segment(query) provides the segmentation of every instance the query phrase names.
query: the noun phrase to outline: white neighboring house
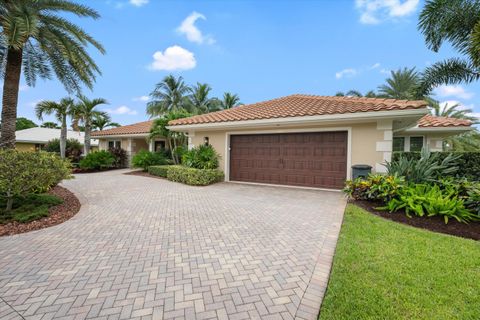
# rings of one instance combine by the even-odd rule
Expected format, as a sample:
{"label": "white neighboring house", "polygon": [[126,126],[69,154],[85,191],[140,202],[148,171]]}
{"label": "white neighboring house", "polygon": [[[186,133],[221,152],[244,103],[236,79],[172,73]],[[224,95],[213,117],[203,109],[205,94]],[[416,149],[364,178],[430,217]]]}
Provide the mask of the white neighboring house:
{"label": "white neighboring house", "polygon": [[[59,139],[61,130],[48,128],[35,127],[33,128],[16,131],[16,149],[23,151],[37,151],[42,149],[46,145],[48,141],[55,139]],[[80,132],[71,130],[67,130],[67,139],[74,139],[78,140],[82,144],[84,144],[84,132]],[[98,145],[99,143],[97,139],[91,139],[91,146],[93,150],[98,149]]]}

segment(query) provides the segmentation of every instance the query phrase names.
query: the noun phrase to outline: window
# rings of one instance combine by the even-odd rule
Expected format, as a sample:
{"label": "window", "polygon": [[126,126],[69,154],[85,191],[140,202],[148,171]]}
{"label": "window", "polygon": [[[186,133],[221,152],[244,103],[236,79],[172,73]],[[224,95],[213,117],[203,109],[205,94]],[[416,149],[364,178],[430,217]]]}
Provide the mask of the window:
{"label": "window", "polygon": [[155,141],[154,144],[154,150],[155,152],[159,152],[163,150],[165,150],[165,141]]}
{"label": "window", "polygon": [[405,137],[394,137],[393,140],[393,150],[394,152],[399,151],[404,151],[405,147]]}
{"label": "window", "polygon": [[410,137],[410,151],[413,152],[418,152],[422,150],[423,146],[423,137],[419,136],[415,137],[411,136],[413,137]]}
{"label": "window", "polygon": [[113,141],[108,141],[108,148],[110,149],[117,148],[121,148],[121,141],[119,140],[111,140]]}

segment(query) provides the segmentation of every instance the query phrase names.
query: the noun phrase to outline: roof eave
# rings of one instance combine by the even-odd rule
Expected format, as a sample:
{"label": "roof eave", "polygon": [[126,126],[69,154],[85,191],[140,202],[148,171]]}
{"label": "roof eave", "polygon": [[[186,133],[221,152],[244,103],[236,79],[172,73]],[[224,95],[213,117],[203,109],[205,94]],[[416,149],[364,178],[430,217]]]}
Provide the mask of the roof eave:
{"label": "roof eave", "polygon": [[436,133],[440,133],[445,132],[449,133],[462,132],[466,132],[475,129],[469,126],[460,126],[438,127],[419,127],[417,126],[404,130],[405,132],[414,133],[429,133],[427,132]]}
{"label": "roof eave", "polygon": [[419,118],[428,113],[430,111],[426,108],[399,110],[362,112],[338,114],[311,116],[275,118],[252,120],[232,121],[218,122],[197,124],[177,125],[171,125],[167,127],[169,130],[178,131],[185,131],[203,129],[212,129],[214,130],[234,128],[241,128],[254,126],[256,127],[276,125],[295,125],[312,124],[316,123],[340,121],[370,120],[376,120],[392,118],[419,116]]}

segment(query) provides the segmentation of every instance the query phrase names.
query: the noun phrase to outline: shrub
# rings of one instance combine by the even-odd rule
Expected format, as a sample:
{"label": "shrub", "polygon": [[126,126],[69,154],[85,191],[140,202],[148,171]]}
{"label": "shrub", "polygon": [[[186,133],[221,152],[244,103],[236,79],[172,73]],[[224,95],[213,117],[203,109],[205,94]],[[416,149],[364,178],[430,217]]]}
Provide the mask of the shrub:
{"label": "shrub", "polygon": [[158,166],[152,166],[148,167],[148,172],[149,174],[162,177],[167,178],[168,167],[169,169],[170,165],[160,165]]}
{"label": "shrub", "polygon": [[458,171],[457,160],[460,158],[452,153],[442,159],[438,153],[432,153],[425,148],[421,151],[419,159],[408,158],[408,157],[402,155],[395,159],[391,162],[387,162],[386,168],[389,175],[404,176],[406,181],[416,183],[421,183],[437,181],[444,177],[453,175]]}
{"label": "shrub", "polygon": [[148,167],[153,166],[160,165],[164,165],[168,164],[168,161],[165,156],[164,153],[158,152],[152,152],[144,150],[140,151],[132,157],[132,166],[137,168],[141,168],[144,170],[142,171],[147,171]]}
{"label": "shrub", "polygon": [[222,181],[224,178],[223,172],[217,169],[201,169],[191,168],[184,166],[178,165],[173,166],[169,166],[167,170],[167,179],[171,181],[183,183],[189,185],[208,185],[213,183]]}
{"label": "shrub", "polygon": [[469,222],[476,218],[470,211],[465,208],[464,201],[458,197],[455,188],[450,188],[442,189],[439,185],[417,184],[412,184],[399,190],[398,197],[390,200],[387,205],[377,209],[387,210],[390,212],[395,212],[399,210],[404,209],[406,213],[409,217],[413,214],[417,216],[435,216],[439,215],[444,217],[445,223],[448,223],[449,219],[453,218],[461,222]]}
{"label": "shrub", "polygon": [[191,168],[204,169],[217,169],[219,165],[219,155],[211,145],[201,145],[189,150],[183,154],[182,160],[182,164],[186,166]]}
{"label": "shrub", "polygon": [[23,197],[31,193],[37,193],[44,192],[56,185],[63,180],[71,177],[71,165],[69,161],[63,160],[53,153],[43,152],[23,152],[12,150],[0,151],[0,196],[6,198],[6,210],[11,211],[15,197]]}
{"label": "shrub", "polygon": [[[459,158],[456,160],[458,169],[455,173],[448,175],[457,178],[464,178],[475,181],[480,181],[480,152],[435,152],[438,156],[441,161],[452,154]],[[421,155],[420,152],[395,152],[392,157],[392,161],[398,161],[399,158],[415,159],[416,160],[420,159]]]}
{"label": "shrub", "polygon": [[81,169],[92,170],[105,170],[113,167],[113,165],[115,162],[115,157],[108,151],[103,150],[89,153],[86,157],[81,160],[80,161],[79,165]]}
{"label": "shrub", "polygon": [[403,177],[380,175],[369,175],[366,179],[358,178],[352,181],[347,181],[346,186],[343,191],[356,200],[368,200],[385,202],[395,197],[400,189],[404,186],[405,182]]}
{"label": "shrub", "polygon": [[[74,163],[78,163],[83,152],[83,146],[78,140],[71,138],[72,139],[67,139],[66,144],[66,157]],[[43,150],[48,152],[52,152],[60,154],[60,139],[53,139],[48,141]]]}
{"label": "shrub", "polygon": [[127,156],[126,151],[121,148],[117,147],[113,148],[110,148],[108,151],[111,153],[115,160],[114,161],[113,166],[116,168],[122,168],[126,167],[127,161]]}

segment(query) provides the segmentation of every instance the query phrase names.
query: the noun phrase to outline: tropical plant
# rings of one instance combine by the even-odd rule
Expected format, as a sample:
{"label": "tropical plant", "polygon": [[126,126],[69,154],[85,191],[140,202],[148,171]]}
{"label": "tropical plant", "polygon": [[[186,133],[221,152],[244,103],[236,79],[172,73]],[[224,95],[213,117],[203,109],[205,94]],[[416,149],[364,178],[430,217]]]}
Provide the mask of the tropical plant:
{"label": "tropical plant", "polygon": [[419,74],[415,70],[415,68],[407,69],[409,68],[405,68],[394,71],[392,69],[390,77],[385,80],[385,84],[379,86],[378,89],[379,96],[388,98],[397,99],[414,100],[418,99],[422,99],[422,96],[417,94],[417,90],[419,82]]}
{"label": "tropical plant", "polygon": [[168,148],[171,152],[172,159],[174,164],[179,164],[181,159],[180,152],[187,143],[187,138],[184,133],[172,131],[167,128],[169,121],[187,117],[191,115],[184,110],[178,110],[176,111],[171,111],[165,114],[159,118],[154,120],[150,131],[149,138],[150,140],[154,139],[158,137],[165,137],[167,144]]}
{"label": "tropical plant", "polygon": [[152,152],[145,150],[141,150],[135,154],[132,159],[132,163],[133,167],[140,168],[142,168],[144,172],[145,170],[146,172],[149,166],[165,165],[169,163],[165,156],[164,153],[160,152]]}
{"label": "tropical plant", "polygon": [[223,100],[221,102],[221,108],[224,109],[230,109],[237,106],[241,105],[240,99],[238,95],[227,92],[225,92],[223,96]]}
{"label": "tropical plant", "polygon": [[379,96],[372,90],[368,91],[364,96],[360,91],[356,90],[352,90],[354,89],[350,90],[345,93],[341,91],[338,91],[335,95],[335,96],[342,97],[360,97],[375,98]]}
{"label": "tropical plant", "polygon": [[42,128],[57,129],[61,129],[61,128],[56,122],[46,121],[48,122],[44,122],[39,126]]}
{"label": "tropical plant", "polygon": [[103,150],[90,153],[80,160],[79,165],[80,169],[91,170],[104,170],[112,168],[116,160],[114,156],[110,152]]}
{"label": "tropical plant", "polygon": [[469,108],[465,108],[459,103],[452,103],[450,106],[447,102],[442,106],[437,100],[430,98],[425,98],[429,105],[432,115],[437,116],[454,118],[459,119],[464,119],[469,120],[473,123],[479,123],[479,118],[472,116],[473,110]]}
{"label": "tropical plant", "polygon": [[95,109],[98,105],[104,104],[108,104],[107,100],[102,98],[90,99],[83,95],[78,96],[79,101],[74,105],[72,113],[73,118],[83,124],[85,129],[84,144],[84,154],[88,155],[90,151],[91,141],[92,122],[93,122],[95,118],[106,114]]}
{"label": "tropical plant", "polygon": [[11,211],[15,197],[25,196],[30,193],[45,192],[50,188],[58,184],[61,180],[69,178],[71,174],[70,162],[60,159],[57,155],[46,152],[22,152],[14,150],[0,150],[0,197],[6,198],[6,212]]}
{"label": "tropical plant", "polygon": [[[37,127],[39,126],[31,120],[23,117],[20,117],[16,119],[16,126],[15,124],[16,131],[27,129]],[[0,126],[1,128],[1,124]]]}
{"label": "tropical plant", "polygon": [[407,182],[417,183],[421,183],[437,181],[442,178],[453,175],[458,170],[457,161],[461,156],[451,153],[442,159],[440,154],[430,152],[427,148],[423,148],[420,153],[420,158],[418,159],[410,158],[401,153],[398,158],[386,163],[387,171],[389,175],[403,176]]}
{"label": "tropical plant", "polygon": [[[72,138],[66,140],[65,157],[71,160],[72,163],[78,163],[82,154],[83,146],[78,140]],[[53,139],[48,141],[43,150],[47,152],[52,152],[60,154],[60,139]]]}
{"label": "tropical plant", "polygon": [[427,0],[419,18],[418,28],[424,36],[427,47],[437,53],[444,42],[448,41],[454,49],[458,51],[464,58],[450,58],[436,63],[426,68],[422,75],[419,87],[419,92],[423,94],[428,94],[436,87],[443,84],[455,84],[463,82],[469,83],[478,80],[480,76],[480,2],[476,0]]}
{"label": "tropical plant", "polygon": [[41,120],[43,120],[43,116],[46,115],[55,114],[56,119],[61,123],[60,142],[60,156],[62,159],[65,158],[66,143],[67,137],[67,116],[72,114],[74,107],[74,103],[73,99],[69,98],[62,98],[59,102],[51,101],[42,101],[37,104],[35,110],[36,116]]}
{"label": "tropical plant", "polygon": [[108,114],[104,113],[99,113],[94,115],[91,125],[92,125],[92,130],[99,130],[99,131],[103,130],[107,128],[115,127],[119,127],[122,126],[118,123],[114,122],[113,123],[111,118]]}
{"label": "tropical plant", "polygon": [[3,90],[2,123],[0,138],[0,148],[15,148],[15,124],[17,116],[17,107],[21,70],[28,86],[34,86],[37,78],[50,79],[54,73],[68,92],[80,92],[82,85],[92,89],[96,74],[100,74],[100,70],[86,50],[90,44],[102,54],[106,51],[98,42],[81,28],[67,19],[64,15],[70,13],[80,17],[89,17],[95,19],[100,17],[98,13],[90,7],[67,0],[6,0],[0,2],[0,71],[4,78]]}
{"label": "tropical plant", "polygon": [[149,174],[165,178],[167,178],[168,168],[171,166],[169,165],[152,165],[154,166],[149,166],[148,169],[147,168]]}
{"label": "tropical plant", "polygon": [[413,184],[399,190],[398,197],[390,200],[385,207],[376,208],[380,210],[387,210],[390,212],[395,212],[404,209],[406,213],[410,218],[412,213],[417,216],[443,216],[445,223],[448,223],[449,219],[453,218],[460,222],[468,222],[476,219],[475,215],[465,208],[464,201],[458,198],[455,189],[441,189],[438,185],[420,184]]}
{"label": "tropical plant", "polygon": [[219,102],[217,98],[209,98],[208,96],[212,89],[208,84],[197,83],[196,85],[191,88],[191,93],[188,97],[185,108],[187,111],[193,114],[199,114],[208,113],[214,111],[218,111],[220,108]]}
{"label": "tropical plant", "polygon": [[[202,169],[192,168],[181,165],[173,165],[166,167],[167,179],[171,181],[178,182],[189,185],[202,186],[222,181],[224,178],[224,173],[217,169]],[[158,173],[158,171],[153,171],[154,173]]]}
{"label": "tropical plant", "polygon": [[383,202],[388,201],[396,196],[398,192],[405,184],[405,178],[392,175],[369,175],[366,179],[360,178],[346,182],[346,186],[343,190],[348,196],[356,200],[382,201]]}
{"label": "tropical plant", "polygon": [[217,169],[219,165],[219,159],[220,157],[213,147],[210,145],[201,145],[196,147],[189,150],[183,154],[182,160],[182,164],[188,167],[200,169]]}
{"label": "tropical plant", "polygon": [[177,79],[172,75],[167,75],[161,82],[157,84],[154,90],[150,93],[151,101],[147,105],[146,113],[152,117],[162,115],[170,111],[179,111],[185,107],[186,96],[191,92],[191,88],[185,84],[183,77],[179,76]]}
{"label": "tropical plant", "polygon": [[122,168],[126,166],[127,160],[127,154],[125,150],[119,147],[115,147],[113,148],[109,148],[108,152],[109,151],[111,153],[115,160],[113,163],[113,167],[118,168]]}

